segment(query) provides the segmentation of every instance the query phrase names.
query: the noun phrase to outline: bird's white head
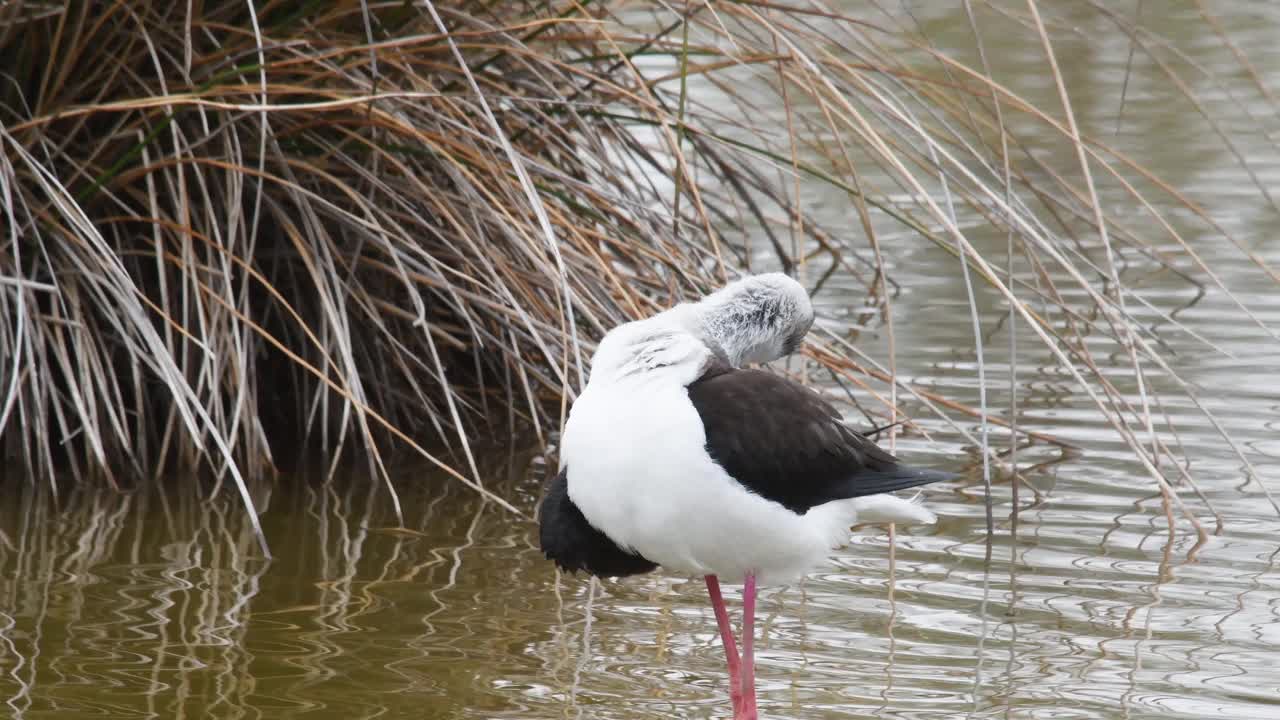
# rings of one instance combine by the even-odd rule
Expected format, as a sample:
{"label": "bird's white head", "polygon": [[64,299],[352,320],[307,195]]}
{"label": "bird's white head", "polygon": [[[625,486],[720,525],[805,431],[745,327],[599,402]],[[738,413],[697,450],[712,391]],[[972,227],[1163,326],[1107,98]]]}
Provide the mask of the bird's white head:
{"label": "bird's white head", "polygon": [[782,273],[769,273],[744,277],[727,285],[697,302],[681,304],[658,316],[674,320],[705,343],[714,351],[722,351],[728,363],[735,367],[775,360],[790,354],[797,349],[814,322],[814,311],[807,291],[795,280]]}
{"label": "bird's white head", "polygon": [[813,323],[814,313],[808,293],[798,282],[780,272],[744,277],[695,302],[681,304],[649,318],[623,324],[612,330],[602,339],[592,359],[592,381],[608,384],[626,378],[660,371],[663,377],[689,382],[695,379],[712,356],[717,355],[732,367],[773,361],[792,353],[797,349]]}

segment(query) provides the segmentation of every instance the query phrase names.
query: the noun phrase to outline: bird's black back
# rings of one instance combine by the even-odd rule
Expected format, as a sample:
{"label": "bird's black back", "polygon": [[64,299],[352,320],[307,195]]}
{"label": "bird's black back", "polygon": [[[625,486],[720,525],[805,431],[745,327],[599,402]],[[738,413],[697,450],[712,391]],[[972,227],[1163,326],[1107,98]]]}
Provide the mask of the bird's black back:
{"label": "bird's black back", "polygon": [[952,474],[904,466],[869,439],[845,427],[837,410],[811,389],[780,376],[760,370],[740,370],[717,364],[688,387],[689,397],[701,417],[706,434],[706,451],[736,480],[751,491],[799,513],[826,502],[898,490],[950,478]]}

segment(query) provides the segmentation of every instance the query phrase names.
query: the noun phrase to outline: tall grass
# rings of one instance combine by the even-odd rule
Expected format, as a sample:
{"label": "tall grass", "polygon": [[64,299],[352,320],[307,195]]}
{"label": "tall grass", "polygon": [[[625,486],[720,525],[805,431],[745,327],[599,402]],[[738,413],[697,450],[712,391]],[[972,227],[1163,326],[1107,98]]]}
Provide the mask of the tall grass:
{"label": "tall grass", "polygon": [[[1079,128],[1054,51],[1054,28],[1037,1],[1009,7],[965,2],[976,55],[966,61],[936,49],[908,12],[853,18],[819,4],[738,3],[247,2],[210,0],[196,3],[7,3],[0,10],[0,184],[5,217],[0,257],[0,431],[6,453],[48,484],[68,475],[122,485],[167,468],[202,468],[233,483],[253,510],[246,482],[305,445],[356,454],[385,480],[388,448],[410,447],[485,495],[470,440],[529,426],[543,439],[557,428],[584,375],[593,340],[617,321],[650,313],[762,263],[797,271],[815,288],[835,271],[862,280],[890,339],[890,362],[882,366],[833,333],[806,348],[812,360],[884,401],[880,414],[895,421],[901,404],[984,419],[981,436],[952,420],[1006,474],[1015,466],[987,447],[991,408],[964,406],[903,382],[896,372],[887,228],[904,229],[955,254],[978,323],[974,284],[992,286],[1009,303],[1011,325],[1038,338],[1129,446],[1175,509],[1200,524],[1171,483],[1194,482],[1170,447],[1170,421],[1155,406],[1146,377],[1153,372],[1184,386],[1136,315],[1117,268],[1131,259],[1157,264],[1234,299],[1205,258],[1160,208],[1173,202],[1248,255],[1275,281],[1278,274],[1179,190]],[[1053,101],[1025,99],[991,78],[982,28],[994,18],[1039,40]],[[827,227],[809,212],[800,180],[824,184],[851,208],[844,225]],[[1088,6],[1152,59],[1165,50],[1129,19],[1099,3]],[[959,228],[962,213],[1007,232],[1008,248],[980,252]],[[1048,132],[1076,157],[1077,172],[1064,175],[1027,148]],[[1098,356],[1125,356],[1140,391],[1134,403],[1100,370]],[[1145,213],[1146,233],[1105,210],[1100,184]],[[1162,65],[1165,81],[1201,107],[1178,67]]]}

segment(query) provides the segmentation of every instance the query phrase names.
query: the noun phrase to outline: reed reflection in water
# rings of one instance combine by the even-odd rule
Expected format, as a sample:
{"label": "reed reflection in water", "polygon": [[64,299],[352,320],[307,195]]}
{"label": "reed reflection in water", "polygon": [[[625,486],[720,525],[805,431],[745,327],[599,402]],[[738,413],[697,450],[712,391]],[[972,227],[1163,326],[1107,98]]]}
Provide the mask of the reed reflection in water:
{"label": "reed reflection in water", "polygon": [[[406,529],[395,529],[389,505],[374,484],[347,477],[332,485],[290,481],[259,498],[276,559],[261,561],[235,499],[197,503],[188,491],[117,493],[70,490],[59,501],[10,481],[3,511],[0,691],[14,717],[309,717],[600,717],[604,718],[723,717],[727,706],[719,640],[699,583],[657,575],[616,583],[557,576],[534,546],[533,525],[426,474],[404,473]],[[759,676],[762,712],[769,718],[909,717],[1270,718],[1280,700],[1280,673],[1270,659],[1279,635],[1274,599],[1280,589],[1274,540],[1280,524],[1229,510],[1231,530],[1188,557],[1195,535],[1168,537],[1157,497],[1136,504],[1117,475],[1111,491],[1055,490],[1052,501],[1025,509],[1016,543],[1005,526],[988,548],[980,492],[968,486],[930,496],[943,521],[935,528],[898,534],[892,549],[884,532],[862,532],[830,568],[798,586],[764,593]],[[487,477],[531,511],[546,468],[533,452],[488,457]]]}

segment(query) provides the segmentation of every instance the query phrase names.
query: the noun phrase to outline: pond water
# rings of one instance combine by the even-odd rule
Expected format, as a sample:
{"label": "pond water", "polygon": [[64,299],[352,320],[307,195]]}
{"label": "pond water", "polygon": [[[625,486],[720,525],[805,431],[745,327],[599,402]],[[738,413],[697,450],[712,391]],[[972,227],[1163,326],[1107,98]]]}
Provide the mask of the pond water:
{"label": "pond water", "polygon": [[[612,583],[558,575],[536,548],[536,527],[424,468],[402,467],[395,473],[408,527],[398,530],[385,493],[355,472],[327,484],[289,477],[258,498],[275,560],[262,561],[234,498],[201,501],[188,492],[117,493],[64,487],[58,502],[11,476],[0,494],[0,715],[27,718],[728,718],[723,654],[701,582],[657,574]],[[857,530],[851,546],[799,586],[766,589],[761,599],[757,673],[762,718],[1280,718],[1280,518],[1215,428],[1183,394],[1154,379],[1195,479],[1224,522],[1222,532],[1201,543],[1184,520],[1170,534],[1159,493],[1132,453],[1025,330],[1016,356],[1019,424],[1076,445],[1071,452],[1043,442],[1019,450],[1025,476],[1015,531],[1008,478],[995,478],[995,536],[987,536],[981,478],[971,444],[941,420],[923,422],[931,437],[901,435],[896,450],[908,458],[965,472],[963,481],[925,492],[940,521],[933,527]],[[1133,312],[1168,340],[1168,360],[1222,423],[1273,492],[1280,494],[1280,357],[1272,340],[1218,292],[1138,268],[1125,278],[1146,299],[1233,356],[1223,355],[1137,305]],[[1258,255],[1280,266],[1280,221],[1203,120],[1134,76],[1116,145],[1187,188]],[[976,355],[956,259],[901,232],[887,252],[900,292],[893,301],[899,373],[961,403],[977,403]],[[1091,12],[1076,17],[1055,2],[1056,46],[1087,130],[1114,126],[1129,46]],[[1265,126],[1232,137],[1263,181],[1279,187],[1278,120],[1193,9],[1143,21],[1229,81]],[[1259,3],[1218,3],[1227,30],[1272,88],[1280,88],[1280,56],[1273,51],[1280,14]],[[550,459],[523,445],[489,452],[482,461],[486,483],[531,516]],[[1269,327],[1280,328],[1280,294],[1256,267],[1221,240],[1221,251],[1208,258],[1223,280]],[[1001,81],[1044,103],[1055,94],[1025,35],[991,33],[987,47]],[[827,328],[858,331],[858,347],[886,358],[887,340],[877,318],[848,310],[865,304],[862,291],[836,277],[816,298]],[[1000,298],[979,287],[994,408],[1008,416],[1009,341]],[[961,10],[920,8],[919,21],[949,53],[971,47]],[[1103,369],[1130,399],[1138,400],[1126,357],[1115,355]],[[813,185],[814,206],[834,225],[848,224],[842,202]],[[982,248],[1002,248],[1004,237],[975,224],[971,239]],[[1211,530],[1214,517],[1188,489],[1178,492]],[[732,613],[739,611],[740,587],[726,587]],[[1069,168],[1074,157],[1062,150],[1054,165]]]}

